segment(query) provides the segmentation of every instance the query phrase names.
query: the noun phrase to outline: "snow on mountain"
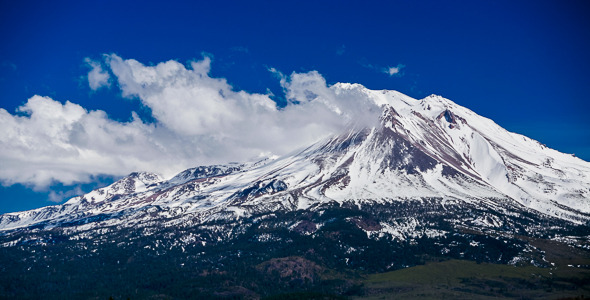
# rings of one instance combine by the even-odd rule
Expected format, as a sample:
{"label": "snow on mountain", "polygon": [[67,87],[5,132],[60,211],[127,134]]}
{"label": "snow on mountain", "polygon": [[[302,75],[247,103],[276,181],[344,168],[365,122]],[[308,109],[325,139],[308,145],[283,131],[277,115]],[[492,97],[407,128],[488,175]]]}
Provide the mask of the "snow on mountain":
{"label": "snow on mountain", "polygon": [[275,159],[269,159],[255,163],[206,166],[187,169],[167,181],[152,173],[133,173],[111,185],[71,199],[64,204],[22,212],[0,215],[0,230],[8,230],[37,225],[48,227],[70,224],[86,224],[98,220],[110,219],[123,226],[136,223],[129,221],[147,211],[154,212],[147,215],[156,218],[180,218],[178,222],[203,222],[218,219],[232,219],[281,210],[313,209],[321,204],[350,202],[355,204],[419,200],[428,198],[451,203],[460,202],[497,208],[502,211],[508,206],[533,210],[541,214],[577,223],[584,223],[590,221],[590,164],[576,157],[550,149],[527,137],[506,131],[494,122],[439,96],[431,96],[418,100],[394,91],[374,91],[357,84],[339,84],[330,87],[335,93],[353,97],[368,97],[383,110],[377,126],[366,128],[351,127],[349,131],[320,141],[306,148]]}

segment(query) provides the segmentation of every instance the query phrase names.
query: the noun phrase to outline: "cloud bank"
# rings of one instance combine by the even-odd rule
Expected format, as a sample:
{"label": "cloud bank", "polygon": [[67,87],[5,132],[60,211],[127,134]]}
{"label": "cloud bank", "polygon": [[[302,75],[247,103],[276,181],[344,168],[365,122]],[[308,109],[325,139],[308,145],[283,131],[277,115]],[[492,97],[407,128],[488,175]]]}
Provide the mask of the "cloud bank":
{"label": "cloud bank", "polygon": [[0,108],[0,146],[0,181],[5,185],[20,183],[42,188],[57,182],[68,184],[87,182],[95,175],[123,176],[133,171],[149,171],[171,176],[184,169],[199,165],[252,160],[271,153],[280,155],[310,144],[330,134],[337,133],[352,125],[363,126],[372,125],[379,111],[372,100],[354,89],[343,89],[327,85],[326,81],[318,72],[296,73],[286,76],[278,72],[288,103],[286,107],[279,109],[269,95],[235,91],[225,79],[210,77],[211,60],[208,56],[187,66],[172,60],[152,66],[147,66],[133,59],[125,59],[113,54],[105,55],[103,61],[85,60],[91,69],[88,75],[89,86],[94,90],[115,83],[124,97],[139,101],[151,110],[155,123],[143,122],[134,111],[131,120],[124,122],[112,121],[103,110],[90,111],[75,103],[34,95],[14,114]]}

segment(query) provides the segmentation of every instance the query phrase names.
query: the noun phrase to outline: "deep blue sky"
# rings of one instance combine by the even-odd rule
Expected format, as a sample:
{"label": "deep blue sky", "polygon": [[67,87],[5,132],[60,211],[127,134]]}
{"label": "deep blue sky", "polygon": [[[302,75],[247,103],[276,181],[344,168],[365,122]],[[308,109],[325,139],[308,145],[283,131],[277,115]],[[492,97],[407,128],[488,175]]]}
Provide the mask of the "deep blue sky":
{"label": "deep blue sky", "polygon": [[[562,152],[573,153],[586,160],[590,160],[590,120],[587,116],[590,106],[590,4],[586,1],[270,1],[162,1],[0,1],[0,107],[12,113],[29,98],[36,94],[62,101],[69,100],[90,109],[105,110],[113,120],[128,121],[132,110],[143,112],[144,119],[150,115],[135,101],[122,100],[116,89],[91,91],[84,76],[89,72],[83,58],[99,59],[103,53],[112,53],[148,64],[174,59],[182,63],[202,58],[202,52],[213,56],[212,75],[225,78],[238,90],[263,93],[270,89],[281,103],[281,89],[277,80],[267,69],[272,66],[284,73],[317,70],[330,82],[358,82],[372,89],[394,89],[418,99],[433,94],[441,95],[492,119],[505,128],[528,136]],[[49,205],[46,191],[34,191],[24,186],[0,187],[0,213]],[[378,69],[403,64],[401,76],[389,76]],[[56,186],[57,190],[64,191],[73,187]],[[87,190],[101,183],[82,186]],[[113,179],[101,178],[102,184]]]}

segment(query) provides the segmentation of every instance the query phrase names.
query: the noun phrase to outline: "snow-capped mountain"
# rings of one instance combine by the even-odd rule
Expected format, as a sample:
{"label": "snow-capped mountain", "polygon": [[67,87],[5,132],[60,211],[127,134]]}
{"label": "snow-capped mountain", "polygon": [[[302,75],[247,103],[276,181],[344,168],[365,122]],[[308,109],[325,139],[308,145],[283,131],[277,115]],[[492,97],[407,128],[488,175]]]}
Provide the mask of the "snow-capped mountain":
{"label": "snow-capped mountain", "polygon": [[492,121],[439,96],[431,96],[418,100],[394,91],[373,91],[356,84],[337,84],[331,87],[337,93],[370,97],[382,110],[377,126],[365,128],[353,127],[348,131],[318,142],[292,154],[255,163],[206,166],[188,169],[167,181],[152,173],[133,173],[111,185],[71,199],[64,204],[0,216],[0,229],[6,231],[30,226],[51,227],[67,224],[111,223],[132,224],[139,222],[138,215],[157,208],[157,212],[150,214],[150,219],[190,219],[192,224],[218,219],[237,219],[274,211],[311,210],[326,203],[380,203],[401,202],[430,198],[442,203],[468,203],[472,205],[532,211],[547,216],[581,224],[590,221],[590,164],[571,155],[560,153],[524,136],[506,131]]}
{"label": "snow-capped mountain", "polygon": [[[418,100],[393,91],[372,91],[359,85],[337,84],[330,88],[344,96],[370,98],[380,110],[374,121],[351,124],[350,129],[283,156],[251,163],[203,166],[188,169],[168,179],[146,172],[133,173],[111,185],[71,199],[64,204],[0,215],[0,283],[0,297],[25,298],[62,298],[64,290],[72,290],[73,298],[99,298],[116,292],[120,297],[149,298],[176,291],[177,298],[225,298],[257,299],[265,295],[316,288],[340,295],[354,293],[358,277],[345,270],[373,273],[399,269],[432,261],[455,259],[546,268],[572,277],[568,279],[532,277],[531,281],[553,288],[553,282],[584,282],[590,250],[590,163],[548,148],[524,136],[506,131],[492,121],[441,97],[433,96]],[[521,268],[528,277],[531,269]]]}

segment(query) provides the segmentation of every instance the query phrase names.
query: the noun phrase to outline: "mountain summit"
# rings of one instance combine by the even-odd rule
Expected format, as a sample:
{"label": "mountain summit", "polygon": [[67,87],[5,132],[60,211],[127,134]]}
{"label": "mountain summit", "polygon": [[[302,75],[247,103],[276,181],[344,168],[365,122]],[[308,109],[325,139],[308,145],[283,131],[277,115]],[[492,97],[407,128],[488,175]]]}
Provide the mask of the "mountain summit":
{"label": "mountain summit", "polygon": [[[203,166],[188,169],[169,179],[150,173],[133,173],[111,185],[71,199],[64,204],[0,215],[0,246],[7,251],[38,251],[52,246],[52,255],[33,254],[28,260],[50,260],[52,265],[59,253],[75,254],[82,262],[95,261],[94,271],[104,270],[103,258],[120,255],[115,261],[127,260],[126,270],[137,260],[151,264],[155,257],[166,257],[162,264],[190,265],[199,270],[234,272],[229,265],[256,264],[249,271],[276,270],[277,263],[310,271],[300,280],[314,285],[313,273],[325,266],[373,271],[393,270],[425,262],[424,257],[458,258],[517,265],[551,266],[550,251],[539,245],[559,243],[585,253],[590,249],[588,238],[590,219],[590,162],[553,150],[527,137],[506,131],[495,123],[447,99],[434,95],[418,100],[394,91],[373,91],[356,84],[337,84],[331,87],[336,93],[372,99],[377,110],[374,121],[352,123],[349,129],[284,156],[251,163]],[[269,291],[257,290],[261,296]]]}

